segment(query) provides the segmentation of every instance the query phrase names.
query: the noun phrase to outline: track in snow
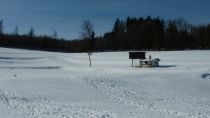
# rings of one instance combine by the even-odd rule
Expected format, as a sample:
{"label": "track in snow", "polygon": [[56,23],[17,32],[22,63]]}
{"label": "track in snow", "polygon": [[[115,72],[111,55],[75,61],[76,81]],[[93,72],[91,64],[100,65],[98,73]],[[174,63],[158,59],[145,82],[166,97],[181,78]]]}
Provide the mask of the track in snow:
{"label": "track in snow", "polygon": [[15,92],[6,90],[4,89],[0,89],[0,102],[7,105],[11,110],[18,111],[22,113],[26,118],[112,118],[116,117],[112,113],[104,111],[101,111],[97,109],[87,107],[70,105],[66,105],[55,103],[43,97],[39,96],[39,99],[35,101],[31,101],[31,100],[24,97],[18,96]]}
{"label": "track in snow", "polygon": [[159,107],[160,106],[159,104],[165,105],[163,104],[178,105],[185,105],[191,108],[198,108],[204,109],[207,111],[210,109],[210,104],[200,103],[196,103],[192,98],[196,98],[195,96],[189,97],[187,96],[175,95],[172,97],[165,98],[156,96],[148,95],[142,91],[141,93],[138,93],[131,87],[128,88],[128,83],[122,81],[116,80],[111,79],[107,77],[101,77],[99,78],[94,76],[90,76],[88,77],[82,77],[86,84],[90,85],[91,86],[102,93],[111,98],[111,100],[115,102],[115,103],[127,105],[135,107],[141,110],[138,112],[142,112],[144,115],[144,112],[154,113],[156,115],[154,116],[166,117],[170,117],[181,118],[179,117],[186,118],[209,118],[210,112],[207,112],[203,111],[202,113],[196,111],[190,112],[177,111]]}

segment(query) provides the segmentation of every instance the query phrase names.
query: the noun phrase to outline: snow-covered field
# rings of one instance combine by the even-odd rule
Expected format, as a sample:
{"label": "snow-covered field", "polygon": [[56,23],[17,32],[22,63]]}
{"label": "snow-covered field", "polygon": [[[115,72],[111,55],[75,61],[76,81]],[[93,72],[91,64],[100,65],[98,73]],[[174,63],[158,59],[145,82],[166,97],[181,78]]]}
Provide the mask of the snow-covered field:
{"label": "snow-covered field", "polygon": [[[128,58],[128,52],[113,52],[95,53],[92,55],[93,67],[89,68],[88,55],[85,53],[60,53],[20,50],[14,49],[0,48],[0,118],[210,118],[210,51],[177,51],[147,52],[154,57],[161,58],[160,67],[154,68],[143,68],[131,67],[131,62]],[[138,64],[137,60],[134,64]]]}

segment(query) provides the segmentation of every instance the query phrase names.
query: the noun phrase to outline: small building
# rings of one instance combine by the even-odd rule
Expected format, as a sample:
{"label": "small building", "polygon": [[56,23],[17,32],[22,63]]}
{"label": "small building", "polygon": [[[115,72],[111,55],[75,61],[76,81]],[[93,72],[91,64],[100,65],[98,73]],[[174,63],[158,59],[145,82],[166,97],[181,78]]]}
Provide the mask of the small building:
{"label": "small building", "polygon": [[149,59],[146,58],[146,52],[140,51],[132,51],[134,52],[129,52],[129,59],[132,59],[132,68],[133,66],[133,60],[135,59],[139,59],[140,65],[138,66],[143,67],[158,67],[159,66],[159,62],[160,60],[161,59],[157,58],[152,59],[151,55],[149,55]]}
{"label": "small building", "polygon": [[140,60],[140,67],[158,67],[159,65],[160,58],[159,60],[159,58],[151,59],[152,58],[148,59]]}

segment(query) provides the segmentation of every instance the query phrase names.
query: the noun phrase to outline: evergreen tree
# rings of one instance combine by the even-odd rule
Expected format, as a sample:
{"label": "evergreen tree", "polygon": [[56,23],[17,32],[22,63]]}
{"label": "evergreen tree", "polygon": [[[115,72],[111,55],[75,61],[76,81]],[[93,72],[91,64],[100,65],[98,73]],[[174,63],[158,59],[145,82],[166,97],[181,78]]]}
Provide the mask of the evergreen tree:
{"label": "evergreen tree", "polygon": [[3,33],[3,20],[0,20],[0,35],[3,35],[4,31]]}
{"label": "evergreen tree", "polygon": [[32,26],[29,32],[28,33],[29,38],[30,37],[34,37],[35,36],[35,32],[33,27]]}
{"label": "evergreen tree", "polygon": [[15,26],[15,28],[13,34],[17,36],[19,32],[18,30],[19,30],[18,26]]}
{"label": "evergreen tree", "polygon": [[172,21],[168,21],[167,28],[166,27],[165,41],[166,49],[172,50],[177,49],[178,49],[180,45],[179,36],[178,30],[176,24]]}
{"label": "evergreen tree", "polygon": [[112,38],[112,45],[115,51],[116,50],[121,50],[119,49],[123,50],[124,48],[125,34],[124,35],[125,31],[125,23],[121,20],[120,20],[117,18],[114,25],[113,29]]}

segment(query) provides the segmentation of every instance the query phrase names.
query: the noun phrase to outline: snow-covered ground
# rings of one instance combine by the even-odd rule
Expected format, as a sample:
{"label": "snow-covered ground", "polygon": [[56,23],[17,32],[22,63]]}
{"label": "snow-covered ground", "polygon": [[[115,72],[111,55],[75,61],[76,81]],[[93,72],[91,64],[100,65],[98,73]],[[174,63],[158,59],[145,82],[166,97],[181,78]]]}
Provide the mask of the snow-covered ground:
{"label": "snow-covered ground", "polygon": [[[174,51],[152,52],[146,53],[161,59],[160,67],[154,68],[143,68],[131,67],[131,62],[128,58],[128,52],[114,52],[94,53],[92,56],[93,67],[89,68],[88,55],[85,53],[60,53],[20,50],[14,49],[0,48],[0,118],[210,118],[210,51]],[[137,60],[134,64],[138,64]]]}

